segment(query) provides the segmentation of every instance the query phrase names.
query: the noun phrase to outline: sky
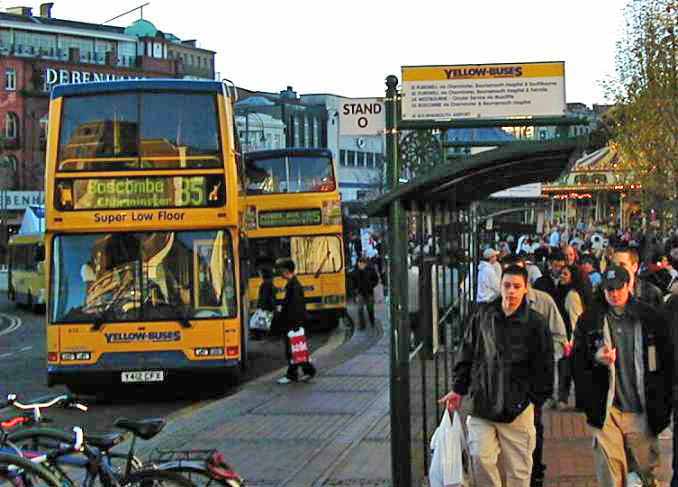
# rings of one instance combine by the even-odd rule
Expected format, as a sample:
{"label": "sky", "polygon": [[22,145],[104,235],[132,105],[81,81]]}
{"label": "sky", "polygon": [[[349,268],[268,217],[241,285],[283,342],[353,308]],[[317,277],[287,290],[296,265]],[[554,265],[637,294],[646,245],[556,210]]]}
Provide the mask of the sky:
{"label": "sky", "polygon": [[[391,73],[399,76],[402,65],[431,65],[565,61],[566,102],[602,103],[606,101],[600,82],[614,75],[615,44],[621,34],[624,7],[628,0],[430,0],[406,1],[396,0],[118,0],[107,2],[99,0],[54,0],[53,17],[99,23],[149,1],[142,14],[160,30],[172,33],[182,39],[197,39],[199,47],[216,51],[216,71],[240,86],[251,90],[277,92],[290,85],[299,93],[329,93],[351,97],[384,96],[384,78]],[[126,27],[139,17],[138,11],[110,23]],[[38,4],[25,0],[10,2],[2,0],[0,6],[26,5],[38,12]]]}

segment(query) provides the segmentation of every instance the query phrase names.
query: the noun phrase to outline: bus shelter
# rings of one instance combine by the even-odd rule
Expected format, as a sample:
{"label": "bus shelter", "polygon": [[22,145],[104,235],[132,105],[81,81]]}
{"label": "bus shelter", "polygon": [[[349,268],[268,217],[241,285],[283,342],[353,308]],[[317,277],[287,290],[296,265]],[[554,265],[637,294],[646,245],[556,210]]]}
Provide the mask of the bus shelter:
{"label": "bus shelter", "polygon": [[[451,388],[454,353],[462,335],[465,321],[471,310],[475,293],[480,231],[477,202],[498,191],[524,184],[556,180],[575,161],[584,143],[583,139],[562,137],[551,141],[517,142],[447,163],[437,164],[430,172],[401,184],[402,167],[398,155],[402,131],[428,129],[444,131],[455,126],[454,122],[403,121],[399,119],[400,97],[395,76],[388,76],[385,102],[387,178],[390,190],[367,207],[368,216],[387,218],[390,296],[389,316],[391,340],[390,363],[391,457],[393,486],[400,487],[421,484],[430,463],[429,443],[443,410],[436,400]],[[563,118],[556,123],[565,125],[574,123]],[[538,120],[533,121],[524,123],[540,124]]]}

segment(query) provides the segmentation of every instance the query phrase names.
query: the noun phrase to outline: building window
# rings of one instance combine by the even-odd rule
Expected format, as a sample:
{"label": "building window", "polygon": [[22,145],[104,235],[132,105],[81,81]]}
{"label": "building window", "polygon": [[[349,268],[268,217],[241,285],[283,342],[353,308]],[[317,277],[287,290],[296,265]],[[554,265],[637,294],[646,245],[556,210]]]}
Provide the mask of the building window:
{"label": "building window", "polygon": [[340,150],[340,165],[342,166],[346,166],[346,150]]}
{"label": "building window", "polygon": [[12,48],[13,42],[12,35],[12,31],[8,29],[2,29],[0,32],[0,46],[2,49],[7,51]]}
{"label": "building window", "polygon": [[16,70],[13,68],[7,68],[5,74],[5,89],[8,91],[16,91]]}
{"label": "building window", "polygon": [[40,149],[45,151],[46,146],[48,130],[48,122],[49,118],[47,113],[41,117],[39,121],[40,129]]}
{"label": "building window", "polygon": [[16,172],[18,161],[14,155],[10,154],[4,154],[0,156],[0,168],[6,168],[11,170],[11,172]]}
{"label": "building window", "polygon": [[294,137],[293,146],[296,147],[301,147],[301,143],[300,136],[301,136],[300,123],[299,118],[295,116],[294,118],[293,116],[293,127]]}
{"label": "building window", "polygon": [[379,153],[375,153],[375,167],[379,169],[382,169],[384,160],[383,154]]}
{"label": "building window", "polygon": [[306,116],[304,119],[304,146],[306,147],[310,147],[312,146],[312,142],[310,139],[310,122],[309,120]]}
{"label": "building window", "polygon": [[347,153],[346,166],[351,166],[351,167],[355,166],[355,151],[350,151],[350,149]]}
{"label": "building window", "polygon": [[358,152],[357,155],[357,166],[360,167],[365,167],[365,153],[363,152]]}
{"label": "building window", "polygon": [[366,167],[370,168],[374,168],[374,153],[369,152],[369,153],[366,154]]}
{"label": "building window", "polygon": [[8,139],[16,139],[18,136],[19,125],[18,116],[12,112],[7,112],[5,119],[5,137]]}

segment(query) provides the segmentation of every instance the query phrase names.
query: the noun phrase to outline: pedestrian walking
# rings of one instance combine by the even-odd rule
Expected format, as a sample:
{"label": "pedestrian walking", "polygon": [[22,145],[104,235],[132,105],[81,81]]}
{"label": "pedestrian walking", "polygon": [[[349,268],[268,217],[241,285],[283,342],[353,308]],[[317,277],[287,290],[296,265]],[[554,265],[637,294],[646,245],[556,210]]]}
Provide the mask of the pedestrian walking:
{"label": "pedestrian walking", "polygon": [[[526,298],[530,308],[545,317],[552,337],[554,354],[553,359],[555,365],[565,354],[568,341],[564,322],[553,298],[546,292],[534,289],[528,281],[528,288]],[[542,487],[547,466],[543,462],[543,442],[544,430],[542,413],[544,405],[534,404],[534,413],[536,437],[530,487]],[[516,265],[529,269],[529,264],[520,257],[508,256],[501,261],[505,269],[511,265]],[[557,384],[557,375],[554,371],[554,390]],[[552,401],[557,405],[557,398]]]}
{"label": "pedestrian walking", "polygon": [[674,360],[674,356],[665,319],[660,312],[635,298],[631,292],[631,276],[622,266],[610,265],[603,276],[604,301],[593,305],[581,316],[575,329],[574,374],[576,389],[594,436],[593,446],[597,480],[601,487],[623,487],[632,474],[643,479],[643,485],[653,485],[660,461],[659,434],[670,422]]}
{"label": "pedestrian walking", "polygon": [[554,251],[547,257],[548,265],[548,273],[537,279],[534,284],[534,288],[546,292],[555,300],[557,300],[557,289],[560,279],[560,274],[563,268],[566,264],[565,261],[565,257],[563,253],[559,251]]}
{"label": "pedestrian walking", "polygon": [[349,276],[356,303],[358,305],[359,327],[363,330],[366,326],[366,322],[365,315],[367,315],[371,327],[375,327],[375,316],[374,307],[375,303],[374,294],[374,290],[379,282],[379,277],[376,271],[368,263],[368,259],[362,256],[357,262],[355,270],[351,272]]}
{"label": "pedestrian walking", "polygon": [[661,309],[664,303],[662,291],[659,288],[645,279],[639,278],[638,274],[640,266],[640,261],[638,252],[635,248],[629,247],[619,247],[615,249],[612,259],[615,265],[623,267],[629,273],[630,279],[630,289],[632,294],[640,301],[652,306],[656,309]]}
{"label": "pedestrian walking", "polygon": [[553,391],[553,343],[545,318],[530,307],[527,301],[528,279],[527,270],[518,266],[509,266],[504,271],[501,281],[501,297],[478,308],[469,321],[454,369],[454,389],[439,400],[451,410],[459,410],[464,396],[469,415],[467,419],[470,452],[479,486],[502,487],[497,456],[502,453],[506,487],[529,487],[535,443],[534,405],[542,405]]}
{"label": "pedestrian walking", "polygon": [[[271,322],[274,320],[276,304],[275,301],[275,294],[276,292],[273,280],[273,273],[271,267],[263,267],[259,269],[259,274],[262,280],[258,292],[257,307],[256,309],[264,312],[271,317]],[[263,330],[255,329],[250,331],[254,340],[259,340],[267,333]],[[273,323],[270,323],[270,327],[269,331],[273,330]]]}
{"label": "pedestrian walking", "polygon": [[678,424],[678,378],[675,373],[678,369],[678,295],[672,295],[667,302],[665,310],[665,314],[668,322],[672,337],[673,361],[674,370],[672,402],[673,410],[673,474],[671,482],[671,487],[678,487],[678,431],[676,431],[676,424]]}
{"label": "pedestrian walking", "polygon": [[499,252],[491,248],[483,250],[483,260],[480,261],[478,268],[478,273],[476,301],[478,303],[491,302],[500,296],[500,284],[501,268],[497,271],[495,265]]}
{"label": "pedestrian walking", "polygon": [[573,344],[573,334],[580,316],[591,306],[593,299],[590,289],[585,283],[579,270],[574,264],[562,268],[556,302],[564,320],[568,342],[566,347],[567,352],[558,362],[558,408],[567,410],[572,382],[572,361],[570,352]]}
{"label": "pedestrian walking", "polygon": [[[290,258],[277,262],[277,266],[280,270],[282,276],[287,282],[285,289],[285,296],[283,300],[279,318],[281,327],[283,332],[283,339],[285,346],[286,357],[289,363],[286,375],[276,381],[280,384],[288,384],[295,381],[302,380],[308,380],[316,375],[316,369],[310,361],[300,364],[296,364],[292,363],[292,352],[290,342],[287,334],[291,331],[298,331],[307,320],[307,315],[305,305],[304,290],[295,273],[295,264]],[[304,374],[300,379],[298,376],[298,370],[300,366]]]}

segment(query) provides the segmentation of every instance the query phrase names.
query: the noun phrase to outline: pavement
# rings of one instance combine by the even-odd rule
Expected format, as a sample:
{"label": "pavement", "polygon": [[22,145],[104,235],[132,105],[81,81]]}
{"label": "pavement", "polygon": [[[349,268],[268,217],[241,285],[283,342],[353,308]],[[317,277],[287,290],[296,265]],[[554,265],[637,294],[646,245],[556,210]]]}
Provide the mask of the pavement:
{"label": "pavement", "polygon": [[[323,486],[363,487],[391,485],[389,390],[389,347],[390,333],[383,302],[377,301],[376,312],[382,324],[374,329],[358,330],[341,346],[322,351],[312,356],[319,373],[311,382],[283,386],[274,383],[283,373],[283,369],[247,384],[239,393],[172,419],[160,435],[151,441],[141,443],[139,453],[147,458],[154,448],[175,449],[188,448],[219,449],[250,486],[318,487]],[[546,410],[544,459],[547,466],[545,487],[587,487],[597,485],[594,474],[591,440],[582,413]],[[671,434],[667,430],[662,436],[662,481],[670,480]]]}

